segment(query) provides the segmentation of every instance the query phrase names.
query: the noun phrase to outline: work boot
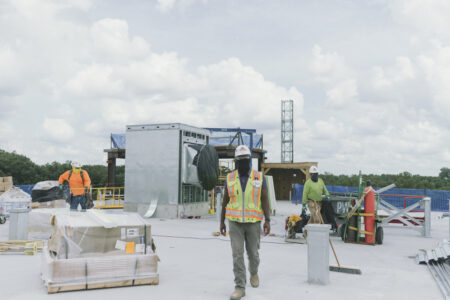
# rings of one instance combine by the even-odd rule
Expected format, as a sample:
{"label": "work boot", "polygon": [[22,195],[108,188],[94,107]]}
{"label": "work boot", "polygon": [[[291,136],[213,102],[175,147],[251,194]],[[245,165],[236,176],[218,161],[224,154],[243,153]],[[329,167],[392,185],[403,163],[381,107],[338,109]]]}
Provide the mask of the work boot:
{"label": "work boot", "polygon": [[250,278],[250,282],[252,287],[257,288],[259,285],[259,278],[258,274],[254,274],[256,275],[251,275]]}
{"label": "work boot", "polygon": [[231,294],[230,299],[231,300],[239,300],[243,297],[245,296],[245,291],[241,289],[235,289],[235,291]]}

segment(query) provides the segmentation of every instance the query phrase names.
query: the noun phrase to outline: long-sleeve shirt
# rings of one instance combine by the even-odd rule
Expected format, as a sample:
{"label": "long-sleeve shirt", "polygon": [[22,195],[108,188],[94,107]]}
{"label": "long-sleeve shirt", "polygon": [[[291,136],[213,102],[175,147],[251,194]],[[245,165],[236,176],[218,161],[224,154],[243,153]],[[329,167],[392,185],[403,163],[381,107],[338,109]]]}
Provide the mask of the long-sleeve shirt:
{"label": "long-sleeve shirt", "polygon": [[[83,172],[83,179],[81,177],[80,173],[71,172],[73,173],[70,177],[70,181],[69,178],[70,170],[68,170],[59,177],[59,184],[61,184],[65,181],[68,181],[69,183],[70,192],[74,195],[81,195],[85,193],[85,188],[90,186],[91,185],[91,181],[87,171],[83,170],[80,171]],[[83,181],[84,179],[84,184],[83,186]]]}
{"label": "long-sleeve shirt", "polygon": [[329,193],[322,179],[318,178],[318,182],[315,182],[310,179],[308,179],[304,185],[302,202],[305,203],[309,200],[321,201],[322,199],[322,194],[329,195]]}

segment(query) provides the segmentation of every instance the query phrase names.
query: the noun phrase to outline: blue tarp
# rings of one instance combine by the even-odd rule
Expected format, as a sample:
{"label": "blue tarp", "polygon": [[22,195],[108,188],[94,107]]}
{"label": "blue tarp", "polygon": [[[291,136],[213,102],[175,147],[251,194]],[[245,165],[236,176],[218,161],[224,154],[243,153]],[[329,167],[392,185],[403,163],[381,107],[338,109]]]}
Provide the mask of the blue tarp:
{"label": "blue tarp", "polygon": [[[215,146],[225,145],[229,145],[236,133],[230,132],[211,132],[210,141],[210,145]],[[125,134],[111,134],[111,140],[112,148],[119,148],[126,149],[126,138]],[[256,148],[261,146],[262,135],[258,134],[253,134],[253,147]],[[250,136],[246,134],[242,134],[242,137],[244,144],[250,147]],[[236,138],[233,143],[233,145],[238,145],[238,139]]]}
{"label": "blue tarp", "polygon": [[112,148],[118,148],[125,149],[126,147],[126,139],[125,134],[111,134],[111,140]]}
{"label": "blue tarp", "polygon": [[34,186],[34,184],[32,185],[13,185],[16,187],[20,188],[25,192],[31,195],[32,190]]}
{"label": "blue tarp", "polygon": [[[381,194],[383,199],[397,208],[402,208],[413,204],[420,200],[423,197],[427,196],[431,198],[431,205],[432,211],[448,211],[449,207],[450,191],[422,189],[413,189],[393,188]],[[303,185],[295,184],[293,187],[293,193],[292,202],[298,204],[302,203]],[[331,186],[327,186],[328,192],[340,192],[347,193],[358,192],[358,187]],[[405,196],[421,196],[416,198]]]}

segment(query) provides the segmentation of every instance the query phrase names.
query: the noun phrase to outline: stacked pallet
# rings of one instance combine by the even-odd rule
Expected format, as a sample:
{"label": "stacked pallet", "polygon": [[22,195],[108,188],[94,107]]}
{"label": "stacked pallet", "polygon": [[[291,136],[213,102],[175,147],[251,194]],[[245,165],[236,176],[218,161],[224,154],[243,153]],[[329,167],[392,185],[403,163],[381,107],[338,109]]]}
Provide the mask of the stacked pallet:
{"label": "stacked pallet", "polygon": [[137,214],[108,214],[94,210],[86,212],[71,212],[67,214],[58,214],[53,217],[52,224],[52,234],[42,256],[42,277],[47,287],[48,293],[67,291],[150,284],[159,284],[159,277],[157,270],[159,258],[154,252],[153,242],[151,236],[151,225],[144,219]]}
{"label": "stacked pallet", "polygon": [[0,177],[0,195],[1,195],[6,191],[13,187],[13,180],[12,176],[7,176],[9,177]]}

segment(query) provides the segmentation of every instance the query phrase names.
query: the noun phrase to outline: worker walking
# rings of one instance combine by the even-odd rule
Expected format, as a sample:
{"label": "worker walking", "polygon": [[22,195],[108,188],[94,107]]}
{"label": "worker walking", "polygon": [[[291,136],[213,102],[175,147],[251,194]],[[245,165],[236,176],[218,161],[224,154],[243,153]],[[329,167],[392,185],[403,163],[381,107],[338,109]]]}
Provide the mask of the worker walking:
{"label": "worker walking", "polygon": [[304,185],[303,195],[302,202],[302,215],[306,214],[306,204],[310,212],[310,219],[308,224],[321,224],[320,212],[322,201],[322,195],[324,194],[329,197],[329,193],[322,179],[318,177],[318,168],[315,166],[311,166],[309,171],[311,178],[306,181]]}
{"label": "worker walking", "polygon": [[63,184],[66,180],[68,182],[70,191],[69,197],[70,207],[71,210],[77,210],[79,205],[81,205],[82,211],[86,211],[87,200],[86,195],[91,185],[91,181],[87,171],[81,169],[81,163],[73,161],[71,164],[73,170],[69,170],[59,176],[59,184],[61,189],[63,189]]}
{"label": "worker walking", "polygon": [[249,261],[250,282],[251,286],[255,288],[259,286],[258,268],[260,261],[259,254],[261,230],[261,223],[264,215],[265,219],[263,227],[265,236],[270,233],[270,215],[266,181],[262,173],[251,169],[250,164],[251,161],[250,150],[246,145],[239,145],[235,151],[235,161],[236,169],[227,175],[221,213],[220,231],[222,235],[226,235],[225,217],[228,219],[233,261],[233,269],[235,280],[235,290],[231,295],[230,300],[238,300],[245,296],[246,278],[246,270],[244,258],[244,247],[246,249]]}

